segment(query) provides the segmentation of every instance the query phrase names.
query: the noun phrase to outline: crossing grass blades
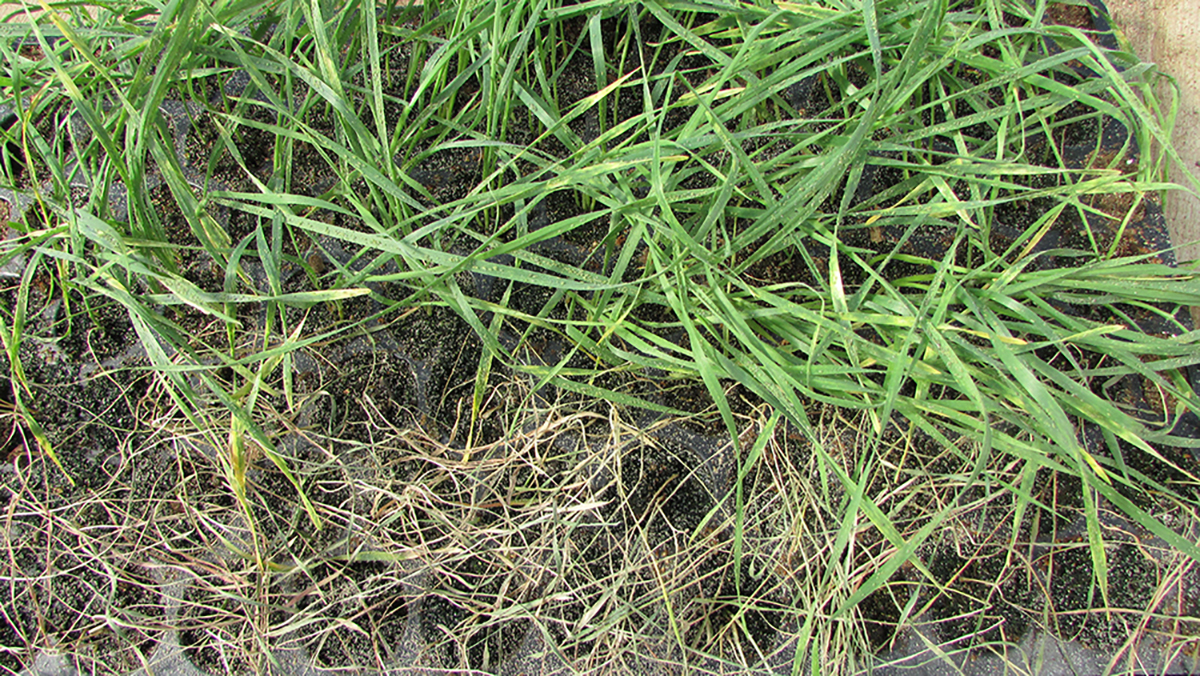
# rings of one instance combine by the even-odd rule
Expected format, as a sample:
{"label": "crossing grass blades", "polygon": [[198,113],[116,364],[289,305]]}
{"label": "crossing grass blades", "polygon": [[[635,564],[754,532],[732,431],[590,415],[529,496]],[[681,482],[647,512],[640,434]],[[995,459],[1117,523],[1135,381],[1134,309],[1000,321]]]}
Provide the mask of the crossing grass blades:
{"label": "crossing grass blades", "polygon": [[1099,651],[1114,674],[1193,655],[1200,632],[1196,564],[1197,336],[1186,307],[1200,304],[1200,281],[1169,249],[1160,203],[1182,188],[1165,183],[1175,102],[1157,71],[1121,50],[1100,11],[1086,4],[1005,2],[582,2],[512,0],[378,8],[323,2],[119,2],[84,10],[78,3],[30,5],[31,24],[4,23],[3,249],[4,449],[0,672],[19,673],[41,656],[86,672],[124,674],[181,656],[206,673],[419,668],[512,673],[844,673],[923,661],[993,660],[1023,674],[1040,668],[1030,637],[1045,634]]}

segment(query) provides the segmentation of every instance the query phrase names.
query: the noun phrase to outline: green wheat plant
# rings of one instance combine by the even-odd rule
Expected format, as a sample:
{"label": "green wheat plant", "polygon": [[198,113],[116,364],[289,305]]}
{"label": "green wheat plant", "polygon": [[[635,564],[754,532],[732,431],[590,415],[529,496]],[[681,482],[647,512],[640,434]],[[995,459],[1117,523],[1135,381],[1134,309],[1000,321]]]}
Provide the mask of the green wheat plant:
{"label": "green wheat plant", "polygon": [[[321,2],[181,2],[29,5],[29,24],[3,24],[6,192],[26,208],[10,224],[0,263],[24,263],[22,289],[0,319],[17,408],[50,458],[59,463],[26,377],[27,346],[53,340],[27,334],[32,278],[41,273],[72,320],[54,330],[70,334],[108,306],[135,332],[165,428],[209,454],[251,535],[233,575],[249,609],[272,578],[306,575],[329,562],[427,562],[430,576],[481,565],[480,597],[446,582],[464,614],[445,640],[454,654],[485,655],[483,635],[511,620],[537,620],[562,663],[594,671],[621,655],[731,673],[781,658],[792,673],[859,670],[892,638],[878,638],[879,608],[895,627],[922,627],[922,613],[957,584],[935,565],[944,538],[979,532],[1015,552],[1044,524],[1078,512],[1100,607],[1113,607],[1111,513],[1160,542],[1174,571],[1200,561],[1194,538],[1162,517],[1165,509],[1195,515],[1195,441],[1166,424],[1200,412],[1191,372],[1200,360],[1186,307],[1200,305],[1200,278],[1170,253],[1132,244],[1174,191],[1200,188],[1166,183],[1176,102],[1159,98],[1161,75],[1126,52],[1102,47],[1088,28],[1055,21],[1046,2],[564,2],[513,0],[383,6]],[[305,382],[314,353],[352,343],[387,353],[383,334],[438,319],[466,326],[468,373],[427,406],[428,427],[370,417],[371,441],[311,433],[319,461],[281,446],[319,397]],[[614,505],[641,498],[623,450],[686,423],[723,437],[732,469],[714,480],[693,469],[648,495],[657,506],[698,485],[694,521],[671,522],[670,538],[644,525],[615,535],[604,571],[579,558],[582,535],[627,515]],[[372,500],[374,545],[346,536],[335,549],[308,544],[352,516],[322,501],[343,449],[347,458],[392,449],[408,463],[431,463],[397,487],[363,464],[344,483]],[[296,518],[264,516],[261,471],[278,472]],[[247,609],[268,644],[290,634]],[[1133,384],[1159,405],[1139,408],[1121,399]],[[287,630],[315,632],[316,621],[296,619]],[[771,632],[791,637],[774,646],[755,641]],[[1123,609],[1148,623],[1160,610]],[[1045,497],[1062,483],[1061,505]]]}

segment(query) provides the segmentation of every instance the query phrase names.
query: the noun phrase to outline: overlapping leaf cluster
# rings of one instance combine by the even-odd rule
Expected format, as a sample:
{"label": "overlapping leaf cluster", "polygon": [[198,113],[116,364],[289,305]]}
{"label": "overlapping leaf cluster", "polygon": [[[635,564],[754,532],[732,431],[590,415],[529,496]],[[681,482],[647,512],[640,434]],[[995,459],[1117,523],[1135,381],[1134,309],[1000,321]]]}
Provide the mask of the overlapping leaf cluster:
{"label": "overlapping leaf cluster", "polygon": [[[1155,212],[1165,166],[1178,159],[1167,142],[1173,113],[1155,97],[1155,72],[1126,53],[1104,49],[1081,27],[1055,24],[1045,2],[728,3],[495,0],[444,6],[435,2],[371,12],[334,3],[181,3],[92,17],[52,10],[35,29],[5,27],[5,34],[29,33],[36,60],[5,44],[6,90],[17,120],[7,152],[32,158],[27,176],[13,183],[35,206],[4,258],[57,266],[64,287],[121,302],[180,410],[229,452],[228,477],[243,499],[246,446],[274,451],[255,400],[274,383],[290,397],[293,352],[424,305],[450,306],[485,344],[475,385],[475,417],[493,370],[501,366],[624,407],[653,405],[611,384],[614,371],[702,381],[735,441],[739,426],[725,392],[737,382],[807,436],[821,468],[842,488],[843,548],[860,518],[880,529],[897,553],[831,610],[836,616],[880,588],[954,512],[952,498],[920,528],[905,530],[866,493],[882,456],[863,451],[849,467],[829,455],[810,418],[819,406],[854,410],[879,440],[890,426],[938,439],[973,468],[956,485],[1000,485],[1015,496],[1014,533],[1036,502],[1030,488],[1041,469],[1080,477],[1100,587],[1107,567],[1096,501],[1114,504],[1138,524],[1196,559],[1200,550],[1145,511],[1143,491],[1178,492],[1125,462],[1126,453],[1144,453],[1193,482],[1192,470],[1167,424],[1200,407],[1187,373],[1196,365],[1196,337],[1179,308],[1200,304],[1200,281],[1153,251],[1125,257],[1122,240]],[[180,159],[164,100],[200,100],[237,183],[219,177],[218,161],[192,168]],[[299,240],[338,242],[357,259],[304,290],[284,289],[280,269],[301,264]],[[372,294],[377,312],[315,335],[305,334],[303,312]],[[193,239],[171,236],[141,185],[161,175]],[[1134,380],[1166,402],[1156,418],[1114,402],[1119,386]],[[533,335],[560,341],[566,351],[558,363],[534,366],[517,354]],[[199,340],[173,321],[178,307],[219,322],[225,330],[215,342]],[[181,250],[201,251],[221,272],[219,285],[204,285],[181,264]],[[269,168],[254,167],[238,148],[254,132],[270,138]],[[2,327],[17,381],[23,312],[19,307]],[[248,327],[237,318],[243,304],[267,307],[266,327]],[[1084,247],[1046,244],[1070,223],[1084,234]],[[254,225],[235,237],[217,220],[220,209]],[[126,186],[128,206],[118,214],[108,200],[114,182]],[[739,487],[763,449],[740,451]],[[319,167],[320,190],[303,181],[300,158]],[[214,398],[230,416],[222,426],[202,417]],[[467,279],[489,279],[500,291],[487,298],[466,285]],[[213,363],[234,369],[241,387],[211,377]],[[262,265],[267,291],[240,266],[250,259]],[[448,198],[437,191],[435,174],[462,185]],[[435,168],[448,156],[469,159],[469,170]],[[1098,204],[1112,194],[1127,200],[1116,215]],[[1104,444],[1085,445],[1083,427],[1097,426]],[[537,288],[535,305],[515,301]],[[1104,129],[1126,130],[1113,145]],[[744,507],[738,491],[738,546]],[[385,282],[403,293],[378,294]]]}

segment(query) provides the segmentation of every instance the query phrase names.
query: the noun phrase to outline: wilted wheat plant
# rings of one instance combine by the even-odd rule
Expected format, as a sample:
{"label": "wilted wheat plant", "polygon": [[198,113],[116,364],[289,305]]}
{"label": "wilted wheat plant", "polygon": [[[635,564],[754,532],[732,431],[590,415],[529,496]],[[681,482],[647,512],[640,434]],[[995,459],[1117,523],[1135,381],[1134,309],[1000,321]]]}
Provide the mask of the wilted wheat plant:
{"label": "wilted wheat plant", "polygon": [[387,6],[319,1],[115,2],[29,4],[4,26],[0,335],[10,384],[2,405],[8,466],[0,475],[3,538],[0,669],[17,674],[43,652],[81,671],[125,674],[185,659],[207,673],[447,670],[500,673],[848,673],[935,661],[1037,673],[1047,657],[1031,647],[1040,635],[1086,647],[1108,672],[1140,671],[1194,654],[1200,619],[1196,595],[1197,337],[1186,308],[1200,304],[1200,280],[1171,253],[1159,204],[1182,187],[1165,183],[1175,102],[1155,69],[1126,53],[1091,5],[1018,0],[802,2],[498,0]]}

